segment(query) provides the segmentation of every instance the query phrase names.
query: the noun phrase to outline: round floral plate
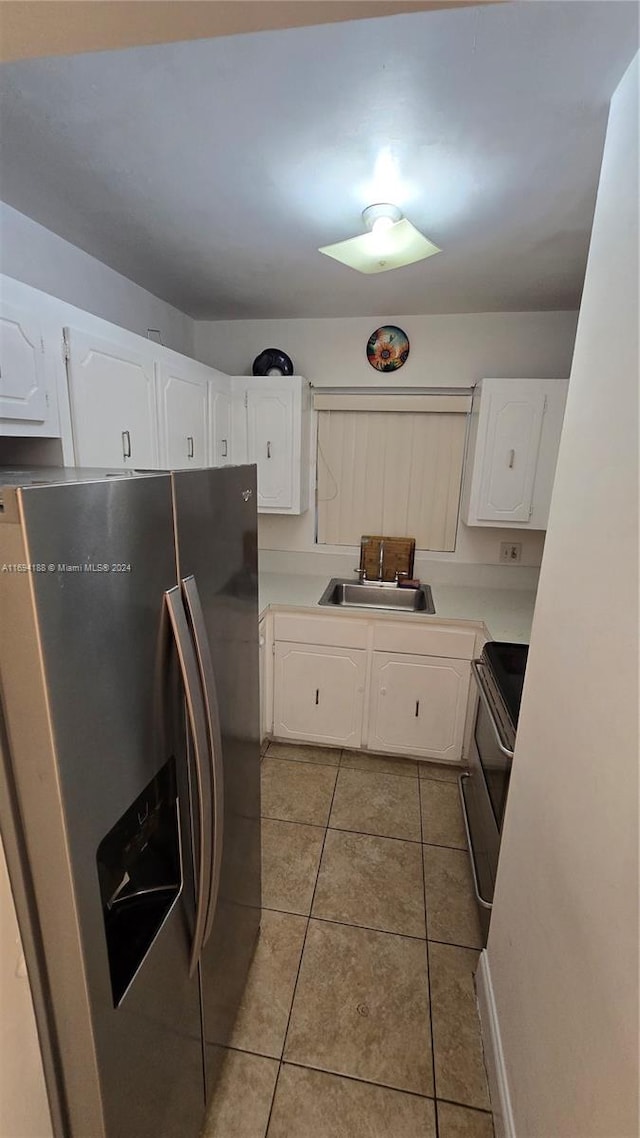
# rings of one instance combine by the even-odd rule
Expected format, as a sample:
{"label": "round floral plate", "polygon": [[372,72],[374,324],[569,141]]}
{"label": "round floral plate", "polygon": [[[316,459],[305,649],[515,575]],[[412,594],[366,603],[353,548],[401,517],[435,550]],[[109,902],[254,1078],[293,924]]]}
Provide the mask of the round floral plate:
{"label": "round floral plate", "polygon": [[388,372],[396,370],[402,366],[408,358],[410,347],[408,338],[405,332],[397,326],[390,325],[380,327],[373,332],[367,343],[367,355],[369,363],[377,370],[383,372]]}

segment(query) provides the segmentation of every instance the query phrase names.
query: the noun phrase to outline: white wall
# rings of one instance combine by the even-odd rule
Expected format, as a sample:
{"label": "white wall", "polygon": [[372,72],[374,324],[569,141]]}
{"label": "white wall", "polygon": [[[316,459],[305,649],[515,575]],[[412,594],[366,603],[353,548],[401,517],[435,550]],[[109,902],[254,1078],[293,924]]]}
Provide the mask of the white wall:
{"label": "white wall", "polygon": [[[265,347],[280,347],[292,357],[295,373],[304,375],[315,385],[342,386],[424,386],[467,387],[485,376],[538,376],[545,379],[569,375],[577,318],[576,312],[509,312],[499,313],[375,317],[195,322],[195,351],[198,359],[231,374],[251,374],[252,361]],[[379,373],[366,361],[366,342],[377,326],[388,323],[399,324],[410,338],[410,356],[401,370],[391,376]]]}
{"label": "white wall", "polygon": [[[575,312],[524,312],[363,318],[204,322],[195,323],[195,352],[198,359],[233,374],[250,374],[253,358],[266,347],[280,347],[291,356],[296,371],[318,386],[402,386],[469,387],[484,376],[553,378],[569,375],[577,316]],[[544,542],[543,533],[466,527],[460,522],[455,554],[431,554],[416,561],[418,571],[435,579],[481,584],[476,572],[473,581],[464,576],[464,566],[483,564],[495,567],[493,577],[482,582],[527,587],[534,585],[537,574],[529,571],[540,564]],[[355,553],[345,552],[340,563],[334,552],[314,545],[314,509],[299,518],[264,516],[260,517],[259,540],[265,566],[275,569],[295,566],[300,570],[350,572]],[[378,324],[394,322],[407,331],[411,345],[409,359],[400,372],[391,376],[378,373],[366,361],[366,340]],[[522,542],[522,566],[497,567],[500,542],[513,540]],[[315,454],[312,446],[311,488],[315,485]],[[306,556],[291,558],[292,552]]]}
{"label": "white wall", "polygon": [[540,578],[487,956],[504,1052],[517,1138],[636,1138],[638,1131],[638,260],[638,56],[612,101],[549,528]]}
{"label": "white wall", "polygon": [[113,270],[98,260],[4,203],[0,202],[0,272],[145,337],[149,328],[160,330],[163,344],[186,355],[193,356],[193,321],[186,315]]}

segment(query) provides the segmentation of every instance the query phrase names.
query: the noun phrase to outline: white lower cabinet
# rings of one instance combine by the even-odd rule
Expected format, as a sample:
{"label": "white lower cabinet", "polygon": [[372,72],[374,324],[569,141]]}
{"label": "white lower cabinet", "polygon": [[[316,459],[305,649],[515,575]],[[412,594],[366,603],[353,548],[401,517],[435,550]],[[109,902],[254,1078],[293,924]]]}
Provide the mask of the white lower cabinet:
{"label": "white lower cabinet", "polygon": [[465,660],[374,652],[372,665],[369,743],[370,749],[441,759],[445,761],[460,760],[461,754],[469,686],[470,664]]}
{"label": "white lower cabinet", "polygon": [[272,644],[270,631],[271,627],[271,618],[267,615],[259,623],[258,633],[259,637],[259,673],[260,695],[260,738],[262,742],[266,736],[271,734],[272,726],[272,707],[273,703],[272,684],[272,675],[270,665]]}
{"label": "white lower cabinet", "polygon": [[470,686],[470,661],[475,654],[476,632],[468,627],[355,618],[347,615],[327,617],[310,611],[302,613],[276,613],[273,622],[274,648],[263,657],[262,694],[268,705],[263,709],[264,721],[269,722],[267,708],[273,708],[272,734],[277,738],[455,762],[461,760]]}
{"label": "white lower cabinet", "polygon": [[367,654],[366,650],[284,642],[276,642],[274,657],[274,719],[273,732],[276,737],[354,748],[361,747],[362,736]]}

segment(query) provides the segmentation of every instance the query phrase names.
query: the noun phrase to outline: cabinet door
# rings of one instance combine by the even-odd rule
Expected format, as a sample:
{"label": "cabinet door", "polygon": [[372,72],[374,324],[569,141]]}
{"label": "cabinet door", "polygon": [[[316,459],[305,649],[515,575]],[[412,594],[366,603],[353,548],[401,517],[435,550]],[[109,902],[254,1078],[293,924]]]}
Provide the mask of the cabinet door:
{"label": "cabinet door", "polygon": [[532,527],[547,530],[550,508],[569,384],[568,380],[554,380],[548,384],[533,498],[533,513],[531,519]]}
{"label": "cabinet door", "polygon": [[219,389],[211,382],[209,386],[209,435],[210,457],[213,466],[224,466],[231,464],[231,412],[232,402],[230,393]]}
{"label": "cabinet door", "polygon": [[47,418],[47,408],[43,337],[37,321],[28,313],[3,302],[0,311],[0,418],[42,423]]}
{"label": "cabinet door", "polygon": [[290,389],[281,389],[270,386],[268,391],[248,390],[247,396],[248,438],[248,461],[257,463],[258,507],[277,509],[293,507],[293,424],[295,393]]}
{"label": "cabinet door", "polygon": [[527,391],[515,390],[513,381],[492,381],[490,390],[483,391],[483,398],[487,398],[482,467],[478,506],[478,518],[483,521],[504,522],[505,526],[512,522],[527,522],[533,510],[533,494],[545,403],[545,394],[532,388]]}
{"label": "cabinet door", "polygon": [[172,468],[202,467],[207,465],[207,380],[179,373],[173,369],[158,364],[158,376],[163,446],[162,463]]}
{"label": "cabinet door", "polygon": [[361,746],[367,651],[278,642],[275,646],[274,712],[274,736],[358,748]]}
{"label": "cabinet door", "polygon": [[68,361],[75,458],[77,466],[155,468],[158,464],[157,431],[155,407],[154,365],[152,356],[137,352],[114,341],[101,340],[67,329]]}
{"label": "cabinet door", "polygon": [[369,747],[373,750],[397,752],[452,761],[460,760],[469,685],[470,666],[468,661],[436,657],[405,656],[374,651],[372,672]]}

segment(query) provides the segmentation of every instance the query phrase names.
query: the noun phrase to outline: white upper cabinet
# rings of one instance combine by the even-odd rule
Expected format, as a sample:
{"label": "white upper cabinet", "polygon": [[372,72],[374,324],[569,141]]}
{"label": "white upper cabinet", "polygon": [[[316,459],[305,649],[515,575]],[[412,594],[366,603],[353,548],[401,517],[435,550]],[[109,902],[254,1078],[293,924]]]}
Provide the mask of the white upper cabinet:
{"label": "white upper cabinet", "polygon": [[185,358],[173,366],[162,363],[156,364],[160,413],[160,460],[162,465],[171,468],[203,467],[208,465],[207,427],[208,409],[208,380],[204,370]]}
{"label": "white upper cabinet", "polygon": [[256,462],[258,469],[258,510],[265,512],[299,515],[309,507],[309,450],[311,423],[309,383],[301,377],[233,377],[22,284],[2,277],[3,298],[0,307],[0,435],[61,437],[65,461],[78,466],[135,469],[183,469]]}
{"label": "white upper cabinet", "polygon": [[[76,464],[80,466],[141,468],[158,468],[158,457],[153,348],[150,343],[148,351],[138,351],[128,345],[129,336],[104,340],[66,328],[70,398]],[[141,345],[146,348],[146,342],[139,337]]]}
{"label": "white upper cabinet", "polygon": [[0,418],[41,424],[47,419],[47,397],[45,375],[45,350],[43,334],[36,315],[18,308],[3,301],[0,310]]}
{"label": "white upper cabinet", "polygon": [[68,383],[72,418],[75,463],[84,466],[113,466],[154,469],[184,469],[226,464],[231,461],[231,377],[138,336],[105,323],[105,335],[98,338],[75,329],[66,331]]}
{"label": "white upper cabinet", "polygon": [[220,375],[213,378],[208,384],[209,460],[212,466],[222,466],[229,465],[232,461],[231,433],[232,429],[232,401],[229,377]]}
{"label": "white upper cabinet", "polygon": [[502,390],[488,391],[487,430],[485,444],[485,458],[483,465],[478,504],[478,519],[489,521],[528,522],[532,509],[535,477],[545,403],[545,397],[540,391],[518,394],[502,386]]}
{"label": "white upper cabinet", "polygon": [[503,379],[484,379],[476,388],[474,395],[464,484],[462,516],[467,525],[512,528],[546,529],[568,384],[567,380]]}
{"label": "white upper cabinet", "polygon": [[303,377],[237,377],[234,381],[234,394],[241,397],[244,404],[243,416],[240,403],[236,404],[235,441],[237,460],[257,463],[258,507],[260,512],[302,514],[308,507],[308,486],[310,411],[309,384]]}
{"label": "white upper cabinet", "polygon": [[293,458],[294,390],[281,388],[274,390],[249,390],[247,394],[247,415],[248,457],[258,465],[258,490],[259,504],[262,509],[291,509],[293,505],[294,481]]}

